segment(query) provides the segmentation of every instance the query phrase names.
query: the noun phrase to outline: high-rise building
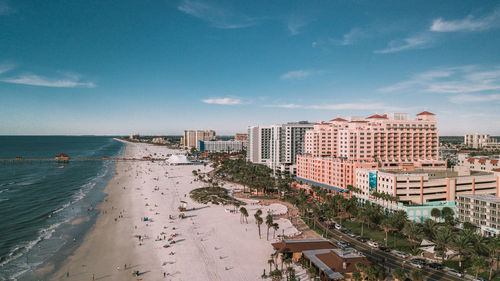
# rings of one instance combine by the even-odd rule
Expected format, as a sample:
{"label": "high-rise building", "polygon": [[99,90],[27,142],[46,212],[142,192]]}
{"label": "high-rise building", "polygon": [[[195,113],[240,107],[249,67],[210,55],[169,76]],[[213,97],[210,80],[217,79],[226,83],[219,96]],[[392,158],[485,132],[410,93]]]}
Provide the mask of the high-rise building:
{"label": "high-rise building", "polygon": [[267,126],[249,126],[248,131],[247,160],[254,163],[265,164],[274,170],[277,169],[295,174],[295,168],[296,156],[303,153],[304,139],[306,132],[313,128],[313,124],[304,121],[299,122],[275,125]]}
{"label": "high-rise building", "polygon": [[490,137],[490,135],[485,134],[481,134],[475,133],[477,134],[466,134],[464,137],[464,144],[469,147],[477,149],[491,146],[494,148],[500,148],[500,143],[498,143],[496,139]]}
{"label": "high-rise building", "polygon": [[207,141],[214,140],[216,135],[215,131],[211,130],[185,130],[183,136],[181,140],[181,143],[184,147],[189,148],[193,148],[193,147],[199,150],[199,141]]}
{"label": "high-rise building", "polygon": [[434,113],[425,111],[418,114],[415,119],[409,119],[406,113],[397,113],[380,115],[376,114],[366,118],[354,117],[345,119],[341,118],[336,118],[327,122],[315,123],[313,130],[306,132],[305,139],[304,155],[297,156],[297,177],[300,184],[308,186],[316,184],[337,192],[347,192],[347,185],[355,185],[355,169],[360,168],[389,168],[405,170],[412,170],[416,168],[437,169],[442,169],[446,167],[444,161],[439,160],[438,147],[438,131]]}
{"label": "high-rise building", "polygon": [[248,138],[248,134],[246,133],[236,133],[235,136],[235,140],[237,141],[241,141],[243,142],[243,146],[245,150],[247,148]]}

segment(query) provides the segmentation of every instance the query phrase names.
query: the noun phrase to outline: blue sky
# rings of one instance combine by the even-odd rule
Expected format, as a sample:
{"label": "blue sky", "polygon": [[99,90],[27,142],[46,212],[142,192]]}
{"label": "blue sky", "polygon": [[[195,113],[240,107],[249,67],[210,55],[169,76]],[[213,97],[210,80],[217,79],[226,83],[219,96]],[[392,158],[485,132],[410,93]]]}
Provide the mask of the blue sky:
{"label": "blue sky", "polygon": [[469,131],[500,135],[500,3],[496,1],[379,1],[360,0],[318,1],[213,1],[184,0],[178,1],[127,0],[119,1],[16,1],[0,0],[0,134],[179,134],[185,129],[215,129],[219,135],[245,131],[248,125],[263,125],[302,120],[319,121],[341,116],[366,116],[376,113],[407,112],[412,115],[425,110],[436,113],[441,135],[460,135]]}

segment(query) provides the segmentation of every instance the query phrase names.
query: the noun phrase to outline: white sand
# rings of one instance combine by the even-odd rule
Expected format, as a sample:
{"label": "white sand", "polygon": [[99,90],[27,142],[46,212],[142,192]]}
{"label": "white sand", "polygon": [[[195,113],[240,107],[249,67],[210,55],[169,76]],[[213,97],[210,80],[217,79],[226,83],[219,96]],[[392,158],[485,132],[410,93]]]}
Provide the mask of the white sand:
{"label": "white sand", "polygon": [[[131,274],[132,270],[138,270],[145,273],[140,276],[140,280],[259,280],[264,269],[269,270],[267,262],[273,250],[271,245],[274,229],[270,230],[270,240],[266,241],[266,224],[261,225],[262,239],[258,238],[258,230],[253,217],[254,212],[260,207],[263,212],[263,219],[269,210],[275,215],[287,213],[286,205],[272,204],[270,206],[246,205],[249,212],[248,224],[240,222],[240,214],[226,212],[227,207],[194,203],[189,196],[189,191],[203,184],[193,180],[192,170],[199,169],[205,172],[212,168],[201,165],[177,166],[169,166],[161,162],[136,161],[117,164],[117,176],[113,179],[105,190],[109,195],[100,207],[102,211],[95,226],[87,236],[83,244],[55,275],[53,279],[66,280],[65,273],[70,272],[70,280],[92,280],[92,273],[99,280],[138,280]],[[128,144],[125,157],[140,157],[148,155],[165,155],[176,152],[162,146],[155,146],[143,144]],[[280,234],[284,231],[287,236],[298,232],[287,219],[279,219],[280,228],[276,234]],[[178,220],[180,200],[187,201],[187,209],[196,208],[195,210],[184,212],[187,218]],[[179,234],[173,239],[177,242],[164,249],[169,241],[155,241],[157,237],[170,237],[175,233]],[[136,235],[141,235],[148,238],[140,242]],[[142,221],[145,216],[154,221]],[[134,267],[124,270],[124,264]],[[173,221],[169,219],[169,215],[176,217]],[[163,279],[163,272],[170,274]],[[121,219],[119,211],[123,211]]]}

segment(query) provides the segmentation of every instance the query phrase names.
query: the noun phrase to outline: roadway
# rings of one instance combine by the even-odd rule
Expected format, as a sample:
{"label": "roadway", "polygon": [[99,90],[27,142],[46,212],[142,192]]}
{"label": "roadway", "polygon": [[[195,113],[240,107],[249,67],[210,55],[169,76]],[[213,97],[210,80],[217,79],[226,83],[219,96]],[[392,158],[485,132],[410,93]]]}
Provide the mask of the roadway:
{"label": "roadway", "polygon": [[[328,227],[322,223],[316,221],[316,225],[328,234],[328,236],[333,243],[341,241],[348,242],[356,249],[360,251],[367,256],[368,259],[388,269],[392,272],[395,268],[403,268],[408,273],[413,269],[418,269],[408,264],[410,259],[406,260],[394,255],[394,254],[382,251],[377,248],[371,247],[365,243],[359,241],[343,233],[336,229],[328,229]],[[451,275],[442,270],[438,270],[425,266],[421,270],[426,280],[444,280],[453,281],[466,280],[465,278]]]}

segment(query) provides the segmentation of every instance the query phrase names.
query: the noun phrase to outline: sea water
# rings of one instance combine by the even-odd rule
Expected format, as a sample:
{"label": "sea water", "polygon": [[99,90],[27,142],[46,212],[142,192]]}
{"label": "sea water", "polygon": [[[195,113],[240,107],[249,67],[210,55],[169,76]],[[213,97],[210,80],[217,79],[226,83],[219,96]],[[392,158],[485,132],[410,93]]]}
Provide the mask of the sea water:
{"label": "sea water", "polygon": [[[39,270],[45,268],[54,269],[78,246],[96,218],[98,213],[95,207],[105,196],[102,191],[109,180],[113,177],[114,165],[112,161],[71,161],[67,163],[57,163],[53,161],[26,161],[0,162],[0,280],[34,280],[50,272]],[[0,136],[0,159],[20,157],[29,158],[53,159],[57,154],[64,153],[73,158],[99,158],[120,156],[123,152],[125,145],[111,137],[77,136]]]}

